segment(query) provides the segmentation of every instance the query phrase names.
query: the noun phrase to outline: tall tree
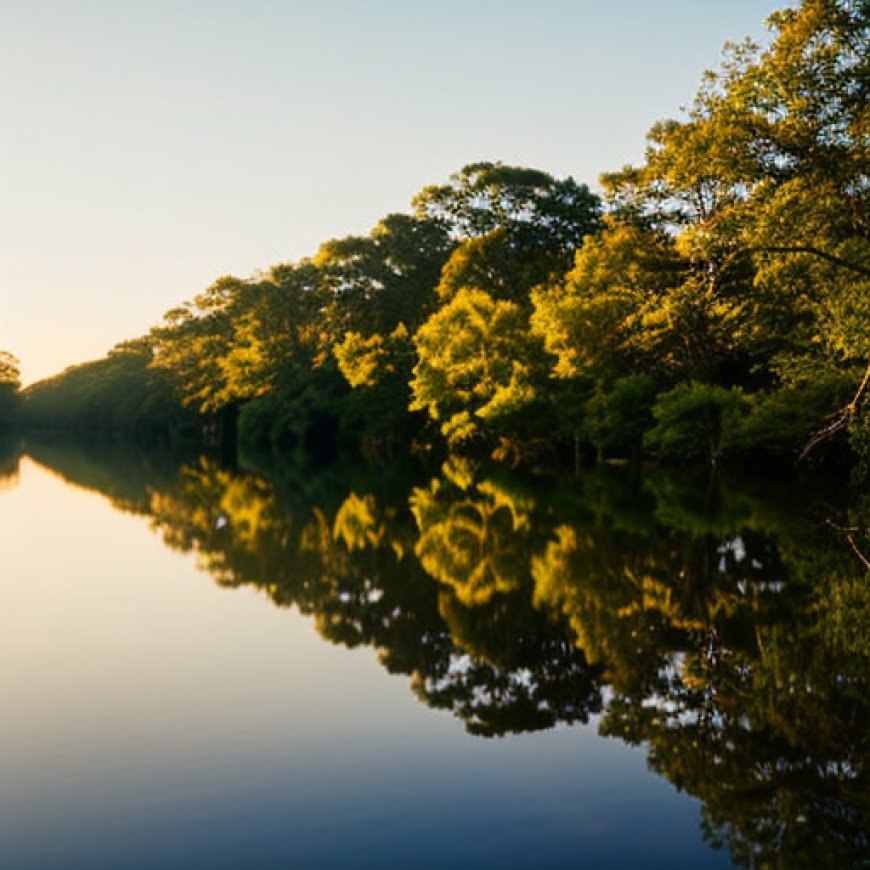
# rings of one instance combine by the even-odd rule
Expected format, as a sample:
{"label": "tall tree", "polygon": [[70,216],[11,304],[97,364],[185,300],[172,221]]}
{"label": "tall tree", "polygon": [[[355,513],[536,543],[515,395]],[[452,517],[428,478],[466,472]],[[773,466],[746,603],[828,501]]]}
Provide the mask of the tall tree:
{"label": "tall tree", "polygon": [[598,375],[598,390],[605,389],[626,364],[658,372],[663,390],[687,380],[753,392],[752,413],[768,419],[772,408],[782,424],[807,429],[806,408],[832,412],[842,392],[838,384],[851,379],[853,397],[827,431],[835,431],[857,417],[870,383],[870,348],[866,326],[870,317],[870,246],[867,206],[870,195],[870,147],[868,137],[870,6],[851,0],[807,0],[799,7],[771,16],[772,43],[765,49],[748,42],[728,48],[721,72],[708,74],[686,119],[659,123],[651,129],[645,163],[602,177],[611,209],[610,224],[601,239],[587,242],[568,281],[536,294],[534,324],[557,359],[554,372],[559,376]]}
{"label": "tall tree", "polygon": [[584,238],[598,229],[601,209],[599,198],[571,177],[559,180],[540,170],[488,162],[469,164],[451,177],[447,184],[426,187],[413,201],[417,214],[438,220],[447,227],[452,237],[462,243],[444,269],[438,291],[441,299],[448,299],[463,286],[481,289],[496,297],[525,304],[531,288],[551,276],[565,271]]}
{"label": "tall tree", "polygon": [[[442,306],[420,329],[414,339],[419,358],[414,371],[412,409],[425,409],[439,424],[452,447],[481,435],[500,436],[507,454],[517,456],[515,447],[535,429],[529,423],[533,403],[542,403],[550,396],[538,337],[530,335],[528,318],[531,311],[530,292],[536,285],[562,275],[585,238],[600,227],[600,203],[597,197],[572,179],[558,180],[543,171],[494,163],[477,163],[466,166],[445,184],[426,188],[413,200],[417,213],[442,222],[460,243],[445,265],[436,290]],[[552,432],[551,419],[543,425]]]}
{"label": "tall tree", "polygon": [[155,350],[154,367],[174,372],[180,380],[182,403],[193,407],[202,413],[215,412],[238,400],[249,396],[240,394],[235,385],[227,376],[225,361],[234,346],[237,326],[243,322],[256,290],[252,283],[228,275],[217,280],[193,300],[168,312],[162,325],[151,331]]}
{"label": "tall tree", "polygon": [[21,387],[19,361],[14,355],[6,351],[0,350],[0,428],[6,428],[11,424],[18,400]]}
{"label": "tall tree", "polygon": [[447,184],[428,186],[415,197],[413,204],[418,214],[443,221],[453,237],[462,240],[483,236],[501,227],[509,227],[518,242],[526,239],[552,248],[575,249],[585,235],[595,228],[600,212],[599,199],[584,186],[569,178],[559,180],[540,170],[505,165],[497,162],[480,162],[465,166],[451,177]]}

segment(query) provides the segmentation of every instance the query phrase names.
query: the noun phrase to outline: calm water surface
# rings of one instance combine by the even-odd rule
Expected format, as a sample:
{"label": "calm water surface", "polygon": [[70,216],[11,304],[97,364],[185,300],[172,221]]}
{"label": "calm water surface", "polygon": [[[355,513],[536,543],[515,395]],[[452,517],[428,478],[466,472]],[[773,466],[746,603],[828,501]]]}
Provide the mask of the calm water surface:
{"label": "calm water surface", "polygon": [[455,460],[412,484],[397,470],[284,468],[261,475],[198,459],[182,464],[114,449],[32,444],[0,460],[0,698],[0,866],[15,868],[297,867],[860,867],[869,859],[870,594],[855,532],[848,542],[825,521],[864,528],[860,505],[849,512],[793,491],[734,489],[717,482],[655,479],[639,484],[610,474],[560,482],[514,477]]}

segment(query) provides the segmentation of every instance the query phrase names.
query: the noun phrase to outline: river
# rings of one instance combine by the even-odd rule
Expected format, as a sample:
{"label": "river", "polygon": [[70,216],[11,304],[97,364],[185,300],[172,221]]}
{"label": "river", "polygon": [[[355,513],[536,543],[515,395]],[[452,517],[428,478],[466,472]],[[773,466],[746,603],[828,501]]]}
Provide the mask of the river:
{"label": "river", "polygon": [[858,867],[870,858],[870,583],[860,556],[868,506],[792,485],[651,474],[641,481],[619,469],[560,479],[517,475],[456,458],[431,471],[338,464],[325,469],[257,464],[230,469],[210,458],[138,453],[118,446],[54,442],[6,449],[0,461],[0,698],[0,866],[13,868],[430,867]]}

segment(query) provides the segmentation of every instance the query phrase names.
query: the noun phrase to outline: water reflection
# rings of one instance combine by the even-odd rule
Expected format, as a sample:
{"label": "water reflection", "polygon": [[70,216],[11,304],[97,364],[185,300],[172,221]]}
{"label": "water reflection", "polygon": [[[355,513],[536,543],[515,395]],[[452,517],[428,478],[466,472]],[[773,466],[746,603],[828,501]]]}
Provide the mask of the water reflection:
{"label": "water reflection", "polygon": [[[279,469],[270,479],[198,458],[177,468],[167,459],[30,444],[32,456],[76,484],[104,492],[120,508],[146,515],[170,548],[193,553],[221,586],[254,586],[275,603],[311,616],[322,638],[339,645],[373,647],[388,672],[407,675],[418,699],[459,718],[474,735],[495,736],[580,722],[600,713],[600,733],[647,747],[649,767],[703,802],[704,836],[743,866],[851,866],[870,855],[870,580],[862,549],[870,512],[865,505],[842,511],[794,489],[655,476],[640,484],[627,476],[603,473],[561,483],[504,475],[454,458],[433,477],[410,487],[401,469],[368,477],[362,469]],[[17,462],[1,458],[0,477]]]}
{"label": "water reflection", "polygon": [[0,434],[0,490],[14,488],[18,484],[20,450],[17,442],[7,438]]}

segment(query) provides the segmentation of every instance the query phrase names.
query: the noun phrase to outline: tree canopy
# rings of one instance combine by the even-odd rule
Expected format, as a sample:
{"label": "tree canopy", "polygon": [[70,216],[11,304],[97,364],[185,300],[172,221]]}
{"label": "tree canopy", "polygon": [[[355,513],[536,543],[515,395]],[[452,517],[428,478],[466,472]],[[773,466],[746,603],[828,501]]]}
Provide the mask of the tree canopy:
{"label": "tree canopy", "polygon": [[15,413],[21,387],[19,361],[14,355],[6,351],[0,350],[0,428],[8,427],[11,423]]}
{"label": "tree canopy", "polygon": [[[344,444],[385,456],[408,444],[424,450],[442,446],[515,458],[564,455],[566,446],[620,456],[650,455],[666,461],[793,461],[802,451],[847,456],[846,430],[855,455],[870,458],[870,424],[866,411],[870,389],[870,129],[868,125],[870,10],[859,0],[807,0],[770,17],[771,39],[764,47],[745,41],[727,46],[719,70],[705,75],[693,104],[679,117],[654,124],[642,163],[602,175],[603,200],[572,178],[556,178],[543,170],[491,161],[474,162],[414,197],[410,214],[389,214],[366,235],[328,240],[312,257],[272,267],[249,278],[224,277],[165,316],[146,338],[149,369],[162,374],[165,395],[208,423],[218,418],[258,443],[285,447]],[[88,414],[58,398],[58,418],[82,420]]]}

